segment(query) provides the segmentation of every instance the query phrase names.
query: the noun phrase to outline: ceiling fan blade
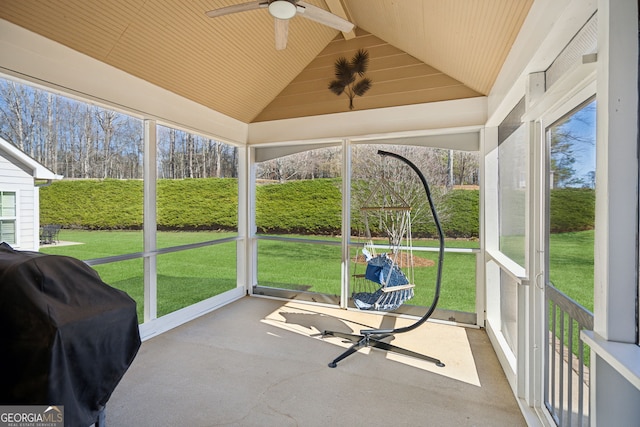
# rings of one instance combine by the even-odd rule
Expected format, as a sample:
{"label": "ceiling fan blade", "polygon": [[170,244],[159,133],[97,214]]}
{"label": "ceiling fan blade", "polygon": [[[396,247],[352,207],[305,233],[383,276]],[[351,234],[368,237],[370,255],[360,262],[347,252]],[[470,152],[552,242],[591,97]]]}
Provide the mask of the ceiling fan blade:
{"label": "ceiling fan blade", "polygon": [[301,1],[297,2],[298,10],[298,14],[306,18],[330,27],[346,33],[352,31],[355,25],[348,21],[321,8],[309,4]]}
{"label": "ceiling fan blade", "polygon": [[288,32],[289,20],[285,20],[276,18],[274,18],[275,26],[275,46],[276,50],[283,50],[286,48],[288,36]]}
{"label": "ceiling fan blade", "polygon": [[251,2],[243,3],[240,4],[228,6],[206,12],[204,13],[209,17],[216,17],[230,14],[240,12],[248,11],[257,9],[262,8],[266,8],[268,5],[268,1],[255,1]]}

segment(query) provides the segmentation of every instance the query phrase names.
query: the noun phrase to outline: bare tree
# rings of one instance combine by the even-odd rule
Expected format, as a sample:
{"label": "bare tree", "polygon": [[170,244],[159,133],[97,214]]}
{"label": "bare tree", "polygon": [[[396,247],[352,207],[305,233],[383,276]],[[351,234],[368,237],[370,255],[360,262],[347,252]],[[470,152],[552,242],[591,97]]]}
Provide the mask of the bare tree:
{"label": "bare tree", "polygon": [[177,174],[176,167],[176,129],[170,129],[169,134],[169,178],[176,178],[176,172]]}
{"label": "bare tree", "polygon": [[34,130],[38,128],[39,119],[38,114],[41,109],[41,104],[42,92],[11,81],[4,81],[0,88],[1,97],[0,110],[0,116],[4,125],[2,129],[2,135],[23,151],[34,157],[35,147],[35,141]]}
{"label": "bare tree", "polygon": [[[116,112],[76,101],[13,82],[0,80],[0,134],[53,170],[68,177],[93,178],[128,178],[141,177],[142,147],[142,126],[139,120]],[[167,178],[204,177],[238,177],[238,150],[221,142],[205,138],[176,129],[159,126],[158,137],[158,160],[159,176]],[[294,179],[334,178],[341,175],[341,147],[314,150],[283,157],[259,164],[257,170],[257,178],[277,180],[283,182]],[[428,176],[433,186],[457,183],[477,183],[477,157],[472,153],[453,152],[414,146],[392,146],[388,149],[410,157]],[[361,179],[373,182],[381,176],[375,166],[380,160],[375,153],[379,146],[353,146],[353,179]],[[394,180],[402,179],[402,171],[389,169],[386,173]]]}
{"label": "bare tree", "polygon": [[57,170],[57,122],[54,122],[54,111],[56,108],[56,99],[52,93],[47,93],[47,115],[46,138],[44,149],[44,165],[53,170]]}
{"label": "bare tree", "polygon": [[447,157],[447,177],[446,184],[448,188],[452,188],[454,184],[454,180],[453,161],[454,155],[453,150],[448,150]]}
{"label": "bare tree", "polygon": [[215,176],[220,177],[222,177],[222,167],[223,149],[224,147],[222,143],[216,142],[215,148],[216,150],[216,159],[215,172]]}
{"label": "bare tree", "polygon": [[80,152],[79,150],[80,160],[79,158],[80,166],[80,173],[82,178],[90,178],[89,172],[91,167],[90,158],[93,148],[93,132],[91,108],[88,104],[84,110],[83,130],[81,137],[81,144],[79,144]]}
{"label": "bare tree", "polygon": [[[112,140],[117,124],[118,113],[110,110],[98,109],[96,107],[95,112],[97,121],[103,132],[102,159],[102,178],[108,178],[112,169]],[[98,138],[96,138],[96,142],[98,142]]]}
{"label": "bare tree", "polygon": [[478,185],[479,155],[480,154],[473,152],[464,152],[460,151],[455,153],[455,165],[454,163],[455,176],[457,177],[456,182],[461,185]]}
{"label": "bare tree", "polygon": [[190,133],[186,135],[186,149],[187,175],[185,175],[189,178],[194,178],[194,154],[195,149],[194,138],[193,134]]}

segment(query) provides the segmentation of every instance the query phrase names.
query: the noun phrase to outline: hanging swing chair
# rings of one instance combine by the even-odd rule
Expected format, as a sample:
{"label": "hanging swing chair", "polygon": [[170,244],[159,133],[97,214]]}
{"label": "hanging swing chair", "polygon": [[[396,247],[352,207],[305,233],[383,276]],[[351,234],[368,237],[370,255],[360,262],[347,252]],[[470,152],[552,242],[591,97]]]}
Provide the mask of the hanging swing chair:
{"label": "hanging swing chair", "polygon": [[[368,240],[361,252],[368,263],[364,274],[356,275],[355,279],[359,285],[375,285],[376,289],[372,291],[355,290],[352,296],[355,306],[361,309],[389,311],[394,310],[414,295],[413,266],[413,258],[411,242],[411,207],[393,190],[385,179],[366,201],[362,210]],[[364,329],[358,334],[351,334],[335,331],[323,331],[322,336],[332,336],[342,338],[353,344],[348,349],[327,365],[334,369],[339,362],[364,347],[373,347],[413,357],[431,362],[440,367],[446,366],[438,359],[396,346],[389,344],[387,339],[397,334],[411,331],[426,322],[435,310],[440,294],[444,249],[444,236],[427,181],[421,171],[409,160],[397,154],[379,150],[378,154],[384,157],[392,157],[405,163],[417,174],[424,188],[431,212],[439,236],[439,251],[434,298],[422,317],[409,326],[391,329]],[[375,245],[371,238],[370,219],[368,213],[377,212],[381,231],[386,231],[390,245]],[[377,256],[376,252],[380,247],[389,250]],[[379,198],[383,189],[391,198]],[[408,253],[406,263],[402,263],[402,253]]]}
{"label": "hanging swing chair", "polygon": [[[411,233],[411,206],[392,188],[387,180],[383,177],[377,187],[373,190],[360,209],[363,220],[367,242],[361,250],[356,255],[355,264],[357,269],[360,260],[366,262],[366,269],[364,273],[354,272],[353,290],[352,298],[356,307],[362,310],[392,311],[414,296],[413,271],[413,257]],[[387,235],[389,242],[388,246],[374,245],[370,223],[372,219],[378,222],[378,231]],[[387,251],[376,255],[376,247],[382,247]]]}

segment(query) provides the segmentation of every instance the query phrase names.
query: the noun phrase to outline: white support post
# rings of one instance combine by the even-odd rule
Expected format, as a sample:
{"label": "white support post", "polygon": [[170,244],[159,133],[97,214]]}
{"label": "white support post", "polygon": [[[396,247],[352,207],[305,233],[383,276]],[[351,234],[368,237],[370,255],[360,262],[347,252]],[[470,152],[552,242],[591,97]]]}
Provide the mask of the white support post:
{"label": "white support post", "polygon": [[532,408],[539,408],[543,405],[544,385],[544,361],[546,340],[545,297],[544,285],[545,277],[545,265],[546,229],[545,225],[546,211],[546,190],[547,186],[545,173],[546,153],[545,135],[540,121],[531,122],[531,140],[530,150],[531,178],[529,183],[531,192],[530,200],[531,206],[529,249],[529,270],[528,277],[530,278],[528,290],[529,294],[529,312],[527,317],[528,325],[527,330],[528,334],[529,352],[528,368],[529,382],[527,388],[526,401]]}
{"label": "white support post", "polygon": [[350,250],[349,245],[351,230],[351,216],[350,212],[351,194],[351,146],[348,139],[342,140],[342,222],[341,281],[342,285],[341,287],[340,306],[347,309],[350,290],[349,288],[350,280]]}
{"label": "white support post", "polygon": [[238,209],[238,230],[241,240],[239,241],[237,253],[237,264],[238,286],[244,287],[247,294],[252,294],[254,286],[257,285],[257,241],[255,237],[257,229],[256,222],[256,179],[255,148],[247,147],[239,148],[241,161],[241,165],[239,173],[239,191],[238,198],[239,202]]}
{"label": "white support post", "polygon": [[[485,251],[486,247],[485,238],[486,229],[485,222],[485,211],[486,189],[482,184],[479,191],[479,232],[480,252],[475,254],[476,274],[476,299],[475,303],[476,315],[476,324],[485,328],[486,314],[486,294]],[[483,128],[480,132],[480,152],[479,172],[480,184],[485,182],[486,171],[484,158],[485,152],[485,132]]]}
{"label": "white support post", "polygon": [[631,343],[636,341],[636,322],[637,258],[638,154],[637,146],[638,106],[638,67],[637,2],[600,0],[598,9],[599,35],[598,45],[597,94],[596,194],[594,331],[606,340]]}
{"label": "white support post", "polygon": [[[638,325],[636,316],[638,284],[638,55],[638,5],[636,1],[598,0],[597,110],[595,255],[594,264],[594,331],[590,341],[591,349],[591,425],[610,425],[614,419],[616,425],[637,425],[640,414],[640,389],[631,385],[634,378],[624,375],[625,368],[638,369],[636,329]],[[620,348],[637,356],[624,360]],[[608,348],[615,348],[615,355],[610,349],[607,355]],[[593,345],[602,342],[598,349]]]}
{"label": "white support post", "polygon": [[157,261],[155,252],[157,248],[156,241],[157,218],[156,217],[156,194],[157,172],[156,162],[157,150],[157,143],[156,120],[144,120],[144,131],[143,190],[143,194],[144,252],[144,323],[148,322],[157,318]]}
{"label": "white support post", "polygon": [[[544,280],[544,264],[545,230],[543,224],[546,216],[544,211],[546,190],[544,178],[545,146],[543,132],[539,121],[527,121],[528,134],[528,168],[527,187],[528,191],[527,206],[527,245],[526,268],[529,286],[523,289],[526,299],[523,312],[519,314],[519,321],[523,323],[522,333],[519,337],[523,342],[523,351],[519,356],[519,386],[521,394],[529,406],[538,407],[541,403],[543,393],[542,370],[544,355],[544,290],[541,284]],[[536,72],[528,75],[525,94],[526,112],[545,95],[545,72]]]}

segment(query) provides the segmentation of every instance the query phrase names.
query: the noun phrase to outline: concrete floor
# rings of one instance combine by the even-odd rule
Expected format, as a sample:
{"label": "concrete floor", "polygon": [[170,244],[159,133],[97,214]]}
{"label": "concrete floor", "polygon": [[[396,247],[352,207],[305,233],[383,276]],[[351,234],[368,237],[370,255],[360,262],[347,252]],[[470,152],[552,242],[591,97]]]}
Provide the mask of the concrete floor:
{"label": "concrete floor", "polygon": [[429,362],[370,348],[365,348],[343,360],[333,369],[326,366],[348,346],[336,337],[322,338],[314,335],[323,330],[358,333],[360,329],[403,326],[413,322],[405,319],[253,297],[247,297],[145,342],[134,362],[112,395],[106,407],[106,427],[183,426],[312,426],[526,426],[525,422],[484,330],[458,327],[429,322],[412,331],[395,336],[393,344],[441,359],[446,367],[438,367]]}

